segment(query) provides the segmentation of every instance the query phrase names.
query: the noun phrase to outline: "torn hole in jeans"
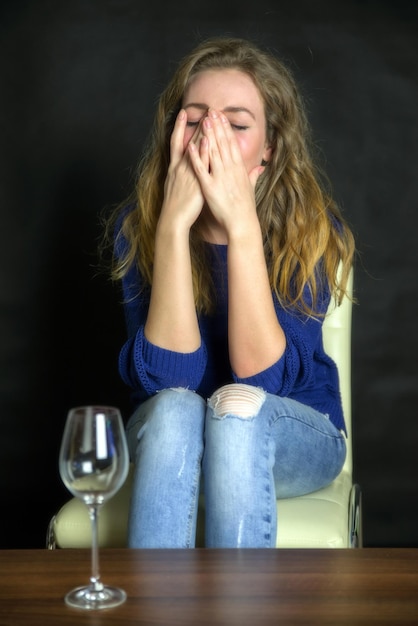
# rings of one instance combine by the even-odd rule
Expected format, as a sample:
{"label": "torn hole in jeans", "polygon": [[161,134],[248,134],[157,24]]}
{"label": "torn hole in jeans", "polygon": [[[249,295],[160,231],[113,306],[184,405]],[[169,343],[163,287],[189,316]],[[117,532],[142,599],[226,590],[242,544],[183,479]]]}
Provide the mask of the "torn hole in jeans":
{"label": "torn hole in jeans", "polygon": [[264,402],[266,395],[262,389],[248,385],[242,384],[228,384],[215,391],[208,401],[209,406],[213,409],[214,417],[218,418],[222,418],[228,415],[233,415],[242,418],[250,419],[256,416]]}

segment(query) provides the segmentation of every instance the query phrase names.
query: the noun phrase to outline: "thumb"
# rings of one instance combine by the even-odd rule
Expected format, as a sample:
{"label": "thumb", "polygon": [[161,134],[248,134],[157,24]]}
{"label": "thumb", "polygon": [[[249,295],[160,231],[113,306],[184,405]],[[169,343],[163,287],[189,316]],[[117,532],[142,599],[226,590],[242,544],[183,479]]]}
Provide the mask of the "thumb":
{"label": "thumb", "polygon": [[257,166],[250,172],[249,176],[250,182],[253,188],[255,189],[256,184],[259,177],[264,171],[266,166],[260,165],[258,166]]}

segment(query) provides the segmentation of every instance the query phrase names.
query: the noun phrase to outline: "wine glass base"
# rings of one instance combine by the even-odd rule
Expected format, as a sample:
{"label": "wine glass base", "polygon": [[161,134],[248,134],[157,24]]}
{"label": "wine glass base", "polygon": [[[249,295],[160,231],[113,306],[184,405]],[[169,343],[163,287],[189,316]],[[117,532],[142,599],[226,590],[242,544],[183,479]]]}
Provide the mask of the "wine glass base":
{"label": "wine glass base", "polygon": [[127,595],[122,589],[103,585],[100,590],[96,590],[91,587],[87,586],[75,588],[65,596],[65,601],[68,606],[88,610],[95,610],[115,607],[125,602]]}

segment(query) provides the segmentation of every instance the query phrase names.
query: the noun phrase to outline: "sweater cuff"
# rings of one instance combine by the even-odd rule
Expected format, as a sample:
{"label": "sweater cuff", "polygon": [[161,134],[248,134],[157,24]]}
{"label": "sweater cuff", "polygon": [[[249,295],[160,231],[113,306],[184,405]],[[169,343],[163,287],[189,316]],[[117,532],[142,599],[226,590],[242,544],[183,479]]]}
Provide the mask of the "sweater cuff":
{"label": "sweater cuff", "polygon": [[143,336],[142,338],[143,350],[142,354],[145,367],[149,377],[155,381],[156,386],[156,390],[171,387],[183,387],[192,390],[196,390],[199,386],[205,370],[206,365],[205,350],[203,344],[195,351],[191,353],[181,353],[168,350],[157,346],[151,343]]}
{"label": "sweater cuff", "polygon": [[244,378],[240,378],[233,374],[235,382],[250,385],[261,388],[268,393],[275,394],[275,395],[279,393],[282,387],[285,367],[285,358],[284,354],[279,360],[267,369],[252,376]]}

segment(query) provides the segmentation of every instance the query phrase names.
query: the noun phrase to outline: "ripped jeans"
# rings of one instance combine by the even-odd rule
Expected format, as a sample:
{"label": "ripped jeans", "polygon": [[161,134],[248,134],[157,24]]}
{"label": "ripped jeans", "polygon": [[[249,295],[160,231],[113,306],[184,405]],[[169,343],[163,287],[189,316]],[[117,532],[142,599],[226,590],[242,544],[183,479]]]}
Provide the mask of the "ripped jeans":
{"label": "ripped jeans", "polygon": [[196,393],[182,389],[166,389],[141,404],[130,418],[127,429],[128,443],[135,470],[129,520],[128,545],[135,548],[181,548],[194,547],[201,476],[203,470],[205,506],[205,547],[240,548],[267,548],[276,546],[277,524],[280,532],[280,522],[277,518],[276,499],[306,494],[329,484],[341,471],[346,452],[345,439],[326,416],[299,402],[266,393],[260,389],[243,384],[231,384],[218,389],[207,402]]}

